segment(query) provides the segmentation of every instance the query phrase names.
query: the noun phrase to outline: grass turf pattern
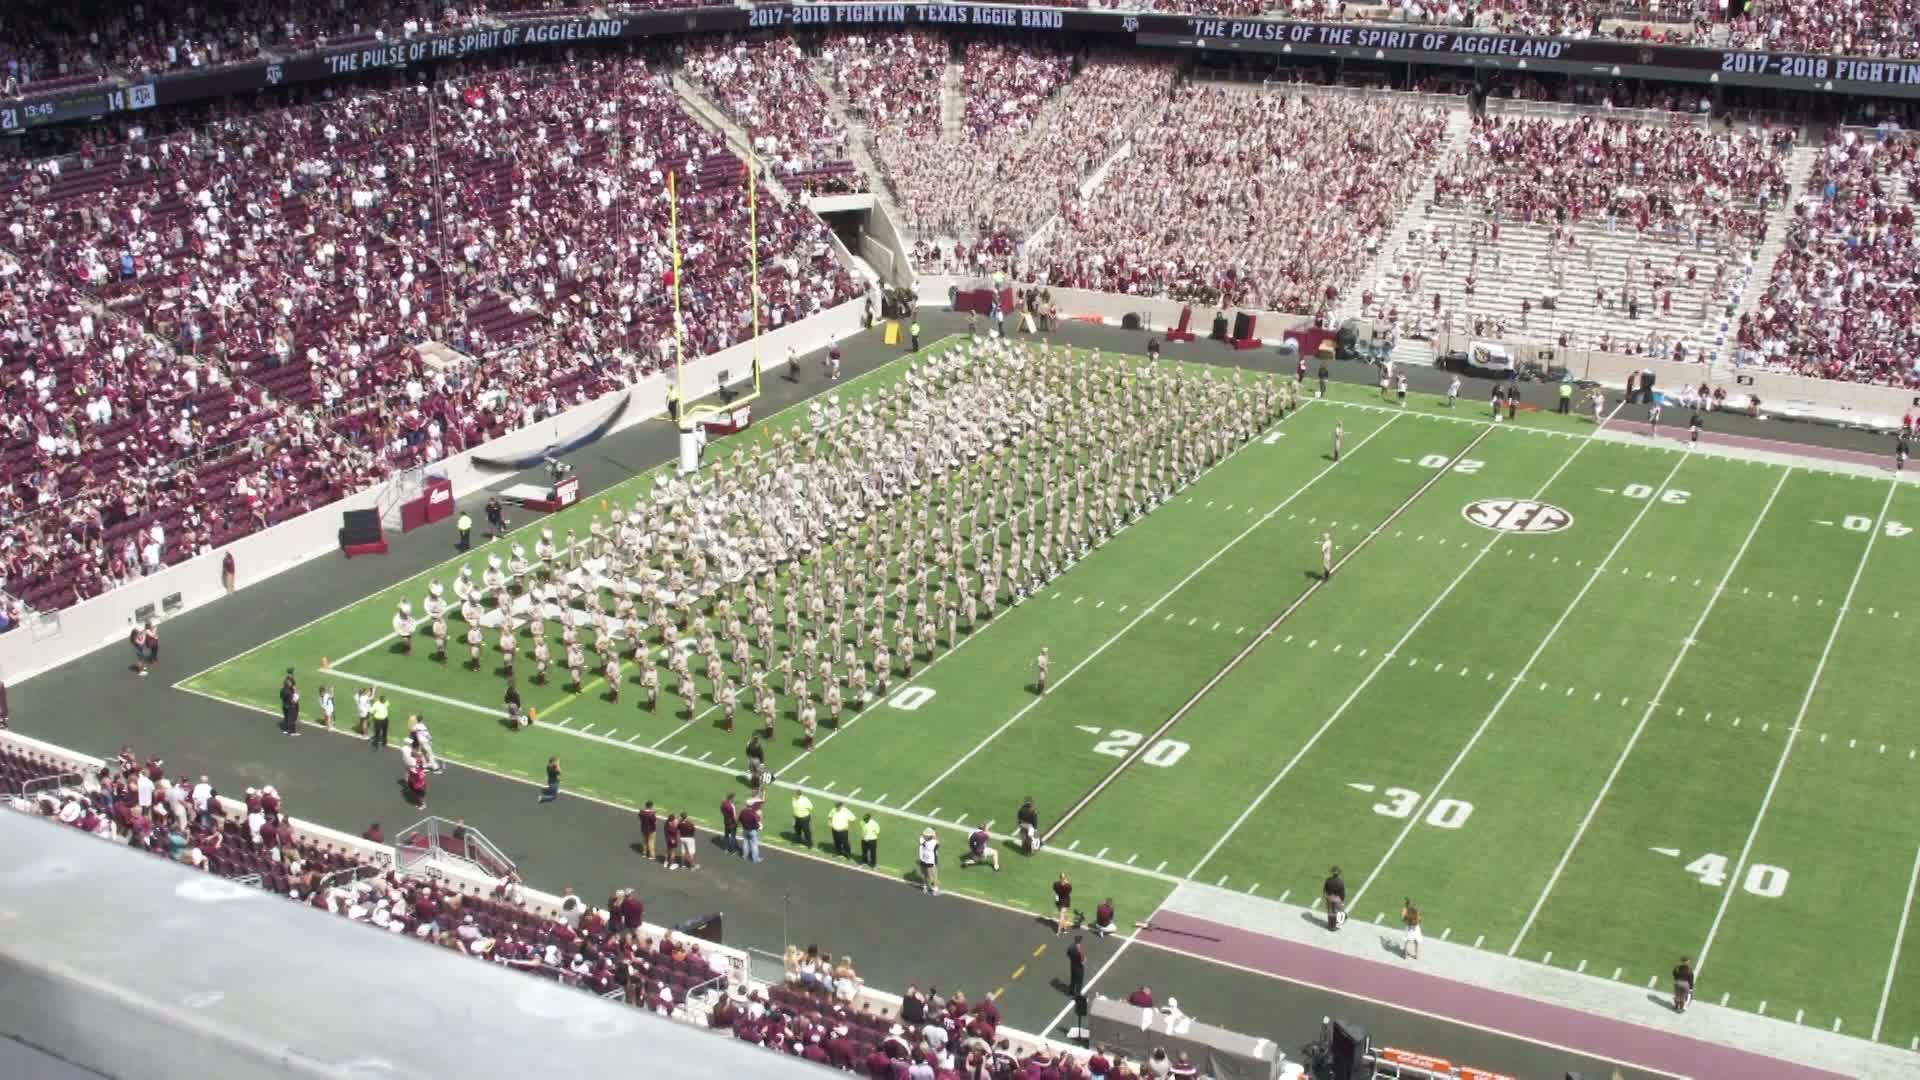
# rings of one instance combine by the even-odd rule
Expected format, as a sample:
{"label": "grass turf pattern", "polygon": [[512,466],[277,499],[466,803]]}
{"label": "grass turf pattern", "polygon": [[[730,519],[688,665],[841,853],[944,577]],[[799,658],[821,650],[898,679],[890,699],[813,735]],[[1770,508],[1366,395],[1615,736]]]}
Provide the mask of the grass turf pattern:
{"label": "grass turf pattern", "polygon": [[[1488,428],[1486,406],[1414,396],[1403,410],[1356,387],[1334,386],[1331,397],[1274,426],[1023,603],[915,665],[915,675],[804,753],[788,720],[770,746],[769,839],[787,826],[786,787],[808,789],[821,816],[840,798],[880,818],[882,870],[906,877],[921,827],[944,830],[946,888],[1036,911],[1051,910],[1050,881],[1066,870],[1084,909],[1112,895],[1124,919],[1146,917],[1182,879],[1307,905],[1330,863],[1345,868],[1357,921],[1395,920],[1404,897],[1422,904],[1430,936],[1638,985],[1660,981],[1682,953],[1701,958],[1700,998],[1906,1046],[1920,1035],[1920,935],[1906,935],[1920,830],[1901,802],[1920,777],[1920,737],[1903,706],[1911,622],[1920,617],[1920,493],[1881,480],[1590,438],[1592,420],[1534,413]],[[660,714],[647,714],[636,687],[611,704],[591,679],[580,694],[520,684],[542,723],[516,734],[497,721],[503,679],[382,644],[395,599],[424,593],[425,574],[186,681],[197,692],[270,710],[283,668],[336,684],[345,716],[356,679],[385,686],[396,713],[425,712],[443,758],[538,781],[548,754],[562,756],[569,790],[631,807],[647,799],[713,824],[723,794],[741,791],[748,714],[729,735],[706,699],[691,718],[663,691]],[[1005,837],[1023,795],[1035,797],[1045,827],[1097,791],[1035,858],[1003,857],[1004,872],[956,866],[968,826],[985,822]],[[1488,529],[1464,513],[1471,503],[1529,498],[1569,514],[1566,527],[1532,534]],[[1326,530],[1345,561],[1323,585],[1316,539]],[[1033,693],[1033,658],[1044,645],[1054,660],[1048,695]],[[586,533],[587,506],[540,523]],[[1346,429],[1342,461],[1329,460],[1334,424]],[[795,419],[787,414],[756,426],[742,444]],[[877,387],[900,376],[898,364],[864,377]],[[625,501],[652,481],[640,476],[612,497]],[[314,672],[322,655],[342,661],[330,676]]]}

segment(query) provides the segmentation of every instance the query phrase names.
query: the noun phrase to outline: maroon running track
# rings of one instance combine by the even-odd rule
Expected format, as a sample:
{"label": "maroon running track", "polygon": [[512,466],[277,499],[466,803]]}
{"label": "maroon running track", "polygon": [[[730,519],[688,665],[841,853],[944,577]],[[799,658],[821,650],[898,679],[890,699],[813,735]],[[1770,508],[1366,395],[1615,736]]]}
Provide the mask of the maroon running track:
{"label": "maroon running track", "polygon": [[[1705,445],[1760,451],[1826,461],[1873,467],[1891,472],[1891,440],[1886,455],[1857,450],[1821,446],[1759,436],[1718,433],[1712,432],[1710,417],[1699,441]],[[1609,429],[1626,431],[1650,436],[1659,441],[1689,442],[1690,433],[1684,418],[1678,423],[1663,423],[1656,428],[1644,420],[1613,420],[1606,425]]]}
{"label": "maroon running track", "polygon": [[[1767,1077],[1771,1080],[1827,1080],[1846,1076],[1800,1064],[1412,970],[1406,965],[1371,961],[1163,909],[1138,936],[1144,943],[1345,994],[1352,995],[1647,1070],[1697,1077]],[[1376,927],[1352,927],[1348,933],[1376,933]],[[1646,1001],[1649,1010],[1663,1007]]]}

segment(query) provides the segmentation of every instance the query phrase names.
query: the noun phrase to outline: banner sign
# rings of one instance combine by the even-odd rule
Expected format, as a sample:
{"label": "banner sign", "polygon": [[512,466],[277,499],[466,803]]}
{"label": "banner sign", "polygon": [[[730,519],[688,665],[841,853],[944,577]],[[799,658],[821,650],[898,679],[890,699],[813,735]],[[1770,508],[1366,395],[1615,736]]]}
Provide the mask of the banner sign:
{"label": "banner sign", "polygon": [[528,20],[302,54],[281,62],[257,62],[170,74],[139,82],[118,80],[0,103],[0,130],[10,131],[379,70],[391,70],[488,53],[695,33],[903,26],[991,30],[1071,36],[1098,34],[1153,47],[1271,52],[1458,66],[1494,66],[1589,74],[1623,74],[1663,80],[1750,85],[1920,98],[1920,62],[1653,44],[1628,40],[1540,38],[1401,23],[1322,23],[978,3],[813,3],[710,7],[609,17]]}

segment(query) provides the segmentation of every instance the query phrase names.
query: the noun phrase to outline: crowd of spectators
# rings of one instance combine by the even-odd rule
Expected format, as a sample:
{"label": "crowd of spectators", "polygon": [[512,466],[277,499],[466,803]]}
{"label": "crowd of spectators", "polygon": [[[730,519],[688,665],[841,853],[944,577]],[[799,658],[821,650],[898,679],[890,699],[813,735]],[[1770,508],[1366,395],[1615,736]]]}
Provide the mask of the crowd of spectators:
{"label": "crowd of spectators", "polygon": [[811,72],[809,59],[792,38],[757,38],[738,40],[729,38],[690,47],[685,55],[685,71],[745,129],[757,155],[769,164],[785,185],[808,193],[827,194],[864,190],[866,181],[853,166],[846,129],[834,115],[825,93]]}
{"label": "crowd of spectators", "polygon": [[[666,171],[678,175],[685,349],[701,356],[747,339],[752,328],[745,166],[683,111],[666,79],[634,60],[497,72],[441,88],[358,93],[312,107],[257,113],[151,139],[135,127],[124,141],[0,172],[0,279],[0,414],[7,470],[0,494],[0,589],[36,610],[56,609],[354,492],[397,470],[437,460],[630,383],[663,364],[674,336]],[[762,328],[775,328],[857,295],[817,217],[763,195],[758,204]],[[445,340],[473,359],[429,364],[415,346]]]}
{"label": "crowd of spectators", "polygon": [[1068,204],[1059,227],[1039,253],[1029,255],[1028,275],[1054,285],[1325,315],[1369,262],[1383,234],[1418,187],[1441,147],[1447,124],[1444,110],[1394,102],[1292,95],[1216,85],[1179,86],[1157,115],[1135,132],[1133,153],[1119,162],[1092,196]]}
{"label": "crowd of spectators", "polygon": [[[926,1074],[944,1080],[994,1080],[1177,1077],[1198,1075],[1191,1063],[1160,1051],[1137,1063],[1099,1046],[1090,1053],[1055,1051],[1022,1034],[1006,1032],[991,994],[973,1003],[964,992],[910,986],[898,1001],[869,992],[851,957],[795,946],[786,950],[784,981],[768,985],[741,978],[723,955],[680,933],[654,934],[645,923],[645,904],[634,889],[617,889],[598,907],[568,890],[555,900],[534,901],[511,870],[488,886],[403,873],[343,842],[328,841],[290,819],[274,787],[247,788],[242,799],[224,800],[206,776],[168,776],[164,760],[127,749],[97,769],[0,741],[0,788],[10,806],[214,875],[251,883],[320,912],[607,997],[680,1020],[730,1032],[742,1041],[877,1080]],[[458,855],[463,827],[457,823],[436,842]],[[377,821],[364,834],[372,845],[389,842]],[[1144,987],[1127,1000],[1154,1008]],[[414,842],[402,835],[394,840],[402,850]]]}
{"label": "crowd of spectators", "polygon": [[909,30],[891,33],[832,35],[822,46],[821,59],[847,100],[848,108],[873,128],[911,136],[939,133],[942,120],[942,78],[949,51],[949,39],[931,31]]}
{"label": "crowd of spectators", "polygon": [[1435,182],[1436,200],[1477,202],[1504,220],[1531,223],[1600,221],[1641,231],[1690,232],[1695,238],[1722,235],[1756,243],[1764,233],[1767,207],[1787,194],[1786,165],[1794,134],[1785,128],[1724,133],[1694,125],[1662,126],[1588,116],[1572,121],[1495,116],[1476,117],[1468,146],[1440,169]]}
{"label": "crowd of spectators", "polygon": [[1719,339],[1724,316],[1746,285],[1772,206],[1787,195],[1786,167],[1794,139],[1788,130],[1718,131],[1675,117],[1666,125],[1589,116],[1569,121],[1492,116],[1477,120],[1464,145],[1440,167],[1435,180],[1435,205],[1362,298],[1362,312],[1420,339],[1450,331],[1499,338],[1511,335],[1572,347],[1673,359],[1705,359]]}
{"label": "crowd of spectators", "polygon": [[1806,194],[1796,201],[1785,248],[1779,253],[1771,280],[1737,329],[1741,360],[1797,374],[1911,388],[1920,387],[1914,364],[1920,353],[1920,252],[1915,245],[1915,201],[1920,198],[1920,135],[1855,130],[1837,131],[1818,152]]}
{"label": "crowd of spectators", "polygon": [[[268,5],[251,0],[153,0],[127,5],[87,1],[37,11],[34,19],[0,28],[0,60],[6,72],[0,96],[49,90],[113,76],[141,76],[205,68],[316,49],[390,41],[515,20],[715,6],[712,0],[626,0],[596,5],[573,0],[387,0],[371,5],[314,0]],[[1317,0],[1044,0],[1053,6],[1094,7],[1222,16],[1449,26],[1538,36],[1607,37],[1658,42],[1909,59],[1920,57],[1920,0],[1846,0],[1839,6],[1759,0],[1744,14],[1730,19],[1709,0],[1399,0],[1379,5]]]}
{"label": "crowd of spectators", "polygon": [[1176,70],[1171,62],[1149,58],[1095,55],[1078,60],[1053,50],[977,44],[968,48],[963,69],[964,121],[955,139],[945,139],[935,130],[915,131],[883,126],[876,140],[879,164],[909,224],[923,238],[952,238],[964,244],[1000,233],[1021,240],[1074,194],[1087,173],[1118,146],[1152,103],[1167,92]]}

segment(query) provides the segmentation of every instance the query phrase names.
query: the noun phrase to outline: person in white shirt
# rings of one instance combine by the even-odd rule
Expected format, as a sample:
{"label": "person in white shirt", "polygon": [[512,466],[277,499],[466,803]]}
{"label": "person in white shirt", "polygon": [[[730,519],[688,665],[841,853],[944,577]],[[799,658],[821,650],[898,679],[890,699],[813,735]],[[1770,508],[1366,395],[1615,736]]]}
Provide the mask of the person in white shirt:
{"label": "person in white shirt", "polygon": [[918,845],[918,865],[923,891],[932,895],[939,895],[937,862],[940,842],[936,833],[931,827],[922,832]]}

